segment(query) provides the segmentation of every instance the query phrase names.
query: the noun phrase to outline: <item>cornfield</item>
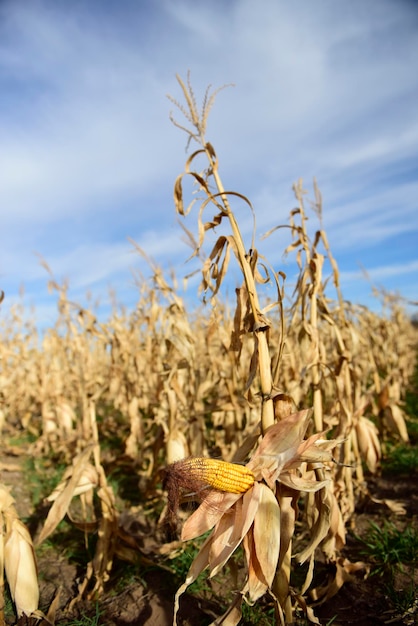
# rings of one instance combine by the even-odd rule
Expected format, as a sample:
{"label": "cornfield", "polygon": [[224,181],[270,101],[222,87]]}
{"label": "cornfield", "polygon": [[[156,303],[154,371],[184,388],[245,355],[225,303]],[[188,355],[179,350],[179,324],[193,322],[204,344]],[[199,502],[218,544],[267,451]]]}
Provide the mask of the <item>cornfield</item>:
{"label": "cornfield", "polygon": [[[244,242],[232,202],[241,202],[249,212],[255,212],[248,198],[224,188],[216,149],[205,139],[208,114],[217,92],[207,92],[199,112],[191,85],[178,78],[184,104],[171,99],[186,122],[172,121],[186,133],[189,143],[198,145],[174,185],[174,203],[197,260],[201,259],[201,292],[208,305],[190,311],[171,278],[150,260],[151,279],[140,283],[136,308],[127,312],[116,305],[107,320],[69,300],[67,284],[58,284],[49,268],[49,288],[57,294],[57,323],[40,334],[22,305],[0,320],[0,379],[3,452],[10,448],[9,438],[19,433],[29,440],[18,454],[59,461],[54,488],[45,500],[46,510],[33,539],[18,516],[4,470],[0,488],[2,587],[5,573],[18,618],[30,614],[37,623],[54,624],[58,598],[45,612],[40,612],[35,552],[53,535],[64,518],[80,530],[81,544],[92,534],[96,537],[94,552],[81,577],[70,606],[83,599],[94,600],[107,591],[115,559],[138,563],[139,546],[124,523],[126,512],[119,509],[117,489],[108,475],[115,466],[137,477],[138,497],[152,522],[159,541],[158,563],[169,564],[171,553],[188,550],[188,541],[210,531],[172,603],[175,622],[183,593],[206,567],[212,577],[225,567],[238,546],[242,546],[246,577],[226,612],[212,624],[238,625],[242,617],[242,603],[256,604],[266,593],[273,599],[278,623],[294,623],[296,607],[301,607],[311,623],[319,623],[310,604],[331,596],[362,563],[350,563],[340,555],[356,502],[367,493],[366,474],[378,472],[383,447],[388,440],[408,440],[403,395],[414,368],[417,344],[416,332],[398,299],[382,293],[387,313],[380,315],[345,300],[340,287],[338,266],[321,225],[322,200],[315,182],[310,210],[302,180],[293,185],[296,204],[286,225],[273,225],[265,236],[274,237],[278,228],[287,228],[290,240],[283,254],[294,258],[299,273],[292,293],[288,293],[285,273],[274,268],[257,252],[255,232],[250,242]],[[222,284],[226,281],[230,263],[235,263],[243,276],[233,308],[223,297]],[[324,588],[312,587],[317,558],[335,564],[335,576]],[[291,580],[294,567],[307,562],[304,580],[296,590]],[[192,178],[196,192],[188,207],[182,187],[186,177]],[[313,235],[306,226],[309,211],[319,223]],[[197,500],[198,506],[190,516],[189,500]],[[0,623],[4,623],[4,607],[0,609]]]}

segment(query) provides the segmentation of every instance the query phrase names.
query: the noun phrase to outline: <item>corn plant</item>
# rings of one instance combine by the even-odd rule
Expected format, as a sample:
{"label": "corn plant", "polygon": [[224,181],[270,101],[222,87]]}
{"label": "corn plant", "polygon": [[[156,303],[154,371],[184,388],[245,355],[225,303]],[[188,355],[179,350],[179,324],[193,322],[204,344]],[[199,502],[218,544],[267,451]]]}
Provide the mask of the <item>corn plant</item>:
{"label": "corn plant", "polygon": [[[253,236],[250,248],[246,248],[230,202],[231,196],[238,197],[253,210],[250,201],[239,193],[226,191],[219,174],[219,162],[214,148],[205,138],[207,117],[216,93],[206,92],[200,114],[189,79],[186,84],[177,76],[186,103],[186,107],[171,99],[191,126],[185,127],[172,118],[173,123],[186,131],[189,141],[196,141],[200,147],[187,159],[184,173],[177,178],[174,189],[176,210],[183,217],[191,210],[184,209],[182,184],[184,176],[191,176],[204,196],[198,216],[198,238],[195,254],[199,252],[204,242],[206,232],[227,223],[231,233],[218,237],[202,268],[202,289],[216,297],[226,273],[232,251],[242,272],[244,285],[240,288],[236,315],[235,338],[247,333],[253,342],[247,386],[254,388],[257,375],[259,383],[256,393],[260,401],[260,431],[262,439],[246,468],[256,469],[256,482],[243,493],[231,494],[232,488],[223,489],[225,495],[218,497],[215,486],[213,507],[217,514],[208,513],[211,496],[205,494],[200,508],[183,529],[182,539],[192,538],[215,527],[191,566],[189,574],[177,597],[176,612],[179,595],[207,565],[212,575],[224,565],[238,545],[243,541],[248,573],[247,583],[242,592],[253,603],[268,590],[275,597],[278,616],[282,623],[292,621],[293,612],[290,589],[291,557],[298,498],[301,491],[316,493],[310,502],[308,523],[311,531],[311,540],[299,555],[300,562],[311,558],[312,565],[315,548],[325,540],[330,553],[334,553],[335,539],[343,541],[344,533],[337,502],[330,489],[324,461],[331,461],[330,451],[338,442],[325,443],[325,449],[320,445],[321,433],[304,441],[310,415],[309,411],[289,414],[288,409],[273,381],[280,364],[281,345],[278,350],[279,357],[273,370],[269,339],[271,323],[266,314],[274,307],[282,312],[282,306],[279,274],[265,268],[262,274]],[[274,280],[277,287],[277,301],[263,311],[258,294],[258,287],[267,280]],[[241,617],[241,593],[236,601],[219,623],[237,624]],[[207,167],[198,173],[193,167],[200,156],[206,157]],[[216,214],[207,221],[203,221],[204,212],[210,206],[216,209]],[[235,468],[231,465],[229,470],[236,485],[241,484]],[[214,486],[214,482],[208,481],[205,468],[204,482]],[[307,588],[311,580],[311,572],[306,582]],[[183,481],[177,479],[179,489]],[[189,471],[190,480],[195,475]],[[176,472],[176,465],[169,472]],[[285,415],[280,413],[285,406]],[[322,427],[322,420],[316,423]]]}

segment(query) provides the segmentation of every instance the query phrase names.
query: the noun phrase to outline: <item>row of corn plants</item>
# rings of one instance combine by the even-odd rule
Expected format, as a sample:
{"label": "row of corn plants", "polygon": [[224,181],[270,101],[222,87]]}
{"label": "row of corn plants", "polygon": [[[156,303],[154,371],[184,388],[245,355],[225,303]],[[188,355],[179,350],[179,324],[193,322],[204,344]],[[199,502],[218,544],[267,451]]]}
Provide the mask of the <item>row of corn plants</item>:
{"label": "row of corn plants", "polygon": [[[19,429],[32,436],[31,455],[58,454],[67,467],[48,499],[51,507],[35,543],[39,544],[52,535],[65,515],[87,533],[97,533],[95,553],[79,585],[77,598],[94,598],[105,589],[115,556],[126,554],[116,496],[105,472],[109,459],[123,457],[128,471],[137,471],[142,500],[160,501],[160,522],[177,533],[177,510],[183,498],[195,494],[201,504],[180,530],[184,542],[211,530],[174,601],[177,613],[182,593],[206,567],[212,577],[224,567],[238,546],[242,545],[248,576],[227,611],[216,623],[235,625],[241,620],[243,600],[253,604],[268,592],[273,598],[280,623],[292,623],[296,606],[302,607],[311,621],[318,623],[306,600],[307,591],[318,602],[362,565],[349,563],[339,556],[345,540],[345,526],[365,485],[364,471],[378,472],[382,442],[389,438],[408,440],[402,404],[404,391],[413,369],[417,335],[400,304],[385,294],[386,313],[382,316],[345,301],[340,289],[338,268],[323,230],[321,196],[315,183],[313,207],[319,226],[315,233],[309,233],[305,192],[301,180],[294,187],[296,203],[286,226],[291,236],[285,254],[294,255],[298,274],[293,295],[287,295],[285,274],[269,266],[256,250],[255,235],[245,243],[231,201],[254,211],[249,199],[224,187],[215,148],[205,139],[207,119],[216,94],[207,92],[200,112],[190,84],[178,78],[185,104],[173,100],[187,121],[175,124],[186,131],[189,142],[198,144],[174,186],[175,211],[185,220],[183,227],[194,247],[193,256],[203,259],[201,289],[210,306],[189,311],[172,275],[169,279],[150,259],[151,278],[138,281],[138,302],[132,312],[115,305],[108,319],[99,321],[94,310],[70,301],[68,285],[57,282],[49,268],[49,287],[57,296],[58,315],[55,325],[40,334],[22,304],[0,321],[0,389],[3,438]],[[311,589],[318,550],[336,567],[336,577],[327,588]],[[240,269],[243,283],[236,288],[235,310],[221,296],[231,261]],[[308,564],[304,583],[295,591],[290,578],[296,562]],[[187,208],[184,203],[184,178],[192,178],[197,193]],[[117,433],[119,446],[104,450],[103,443],[109,433]],[[197,236],[188,225],[198,199]],[[27,605],[18,604],[18,612],[34,613],[34,594]],[[5,513],[5,541],[10,540],[10,515]],[[275,297],[265,297],[265,284],[272,283]],[[6,498],[5,511],[13,511],[12,500]],[[270,238],[282,226],[271,225]]]}

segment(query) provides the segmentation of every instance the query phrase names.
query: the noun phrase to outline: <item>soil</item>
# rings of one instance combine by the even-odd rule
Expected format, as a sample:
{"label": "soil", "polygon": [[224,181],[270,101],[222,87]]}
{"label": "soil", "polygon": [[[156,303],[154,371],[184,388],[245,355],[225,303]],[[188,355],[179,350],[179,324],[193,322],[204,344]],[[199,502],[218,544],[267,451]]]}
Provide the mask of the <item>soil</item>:
{"label": "soil", "polygon": [[[46,550],[39,550],[37,555],[40,587],[40,607],[46,613],[54,599],[57,607],[55,623],[70,626],[164,626],[172,624],[174,593],[182,581],[166,566],[158,567],[162,555],[156,556],[153,568],[153,545],[157,553],[156,539],[148,534],[143,516],[138,512],[138,533],[144,532],[144,545],[148,542],[146,555],[139,556],[137,568],[129,566],[134,573],[131,578],[125,576],[128,566],[121,561],[116,560],[108,586],[97,602],[83,600],[72,605],[82,573],[67,551],[57,549],[57,540]],[[384,579],[378,576],[367,576],[362,569],[329,601],[315,608],[315,614],[323,625],[344,626],[371,626],[387,624],[403,624],[410,626],[418,624],[418,599],[413,600],[408,608],[402,611],[395,606]],[[368,480],[368,492],[359,503],[348,533],[347,543],[342,555],[353,563],[365,559],[361,552],[362,544],[358,537],[364,537],[373,521],[381,526],[384,520],[390,520],[403,529],[408,524],[418,527],[418,467],[416,472],[407,476],[371,476]],[[33,512],[30,495],[23,476],[21,459],[9,451],[0,458],[1,482],[11,487],[19,515],[25,520],[31,532],[34,534],[46,515],[41,505]],[[182,626],[209,625],[223,610],[216,598],[199,597],[186,592],[182,598],[178,623]],[[405,508],[406,514],[397,515],[384,503],[385,499],[400,501]],[[406,570],[398,576],[394,586],[400,590],[407,584],[414,572]],[[6,624],[40,624],[35,621],[15,618],[10,614],[6,619]],[[323,565],[319,572],[323,579],[332,574],[332,565]],[[298,618],[295,624],[307,624],[306,618]],[[240,623],[244,626],[258,622],[244,620]],[[274,624],[274,618],[269,622],[264,618],[259,623]],[[417,572],[415,572],[415,589],[418,588]],[[123,586],[117,583],[123,574]]]}

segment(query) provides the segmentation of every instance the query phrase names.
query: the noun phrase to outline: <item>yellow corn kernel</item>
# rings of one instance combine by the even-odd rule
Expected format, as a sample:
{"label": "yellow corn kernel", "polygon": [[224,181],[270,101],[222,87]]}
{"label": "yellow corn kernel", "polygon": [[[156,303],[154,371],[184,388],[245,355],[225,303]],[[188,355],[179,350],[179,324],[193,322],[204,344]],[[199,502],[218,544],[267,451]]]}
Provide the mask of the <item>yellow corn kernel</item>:
{"label": "yellow corn kernel", "polygon": [[179,462],[182,464],[182,468],[189,472],[194,479],[207,484],[220,491],[239,494],[247,491],[254,483],[255,478],[253,472],[245,466],[214,459],[199,457],[192,457]]}

